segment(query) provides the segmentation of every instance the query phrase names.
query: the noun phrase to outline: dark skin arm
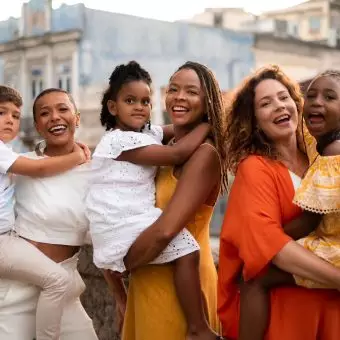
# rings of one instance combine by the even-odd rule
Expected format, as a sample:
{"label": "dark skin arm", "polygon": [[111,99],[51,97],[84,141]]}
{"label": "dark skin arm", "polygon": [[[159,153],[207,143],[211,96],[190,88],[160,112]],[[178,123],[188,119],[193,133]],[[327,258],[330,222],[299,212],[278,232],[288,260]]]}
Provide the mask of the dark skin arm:
{"label": "dark skin arm", "polygon": [[144,165],[164,166],[165,165],[178,165],[182,164],[190,157],[206,138],[210,130],[210,125],[206,123],[202,123],[191,132],[175,144],[171,146],[169,145],[151,145],[123,152],[116,160],[125,161],[137,164]]}
{"label": "dark skin arm", "polygon": [[340,155],[340,140],[336,140],[330,144],[324,149],[323,156],[335,156]]}
{"label": "dark skin arm", "polygon": [[169,203],[158,220],[154,223],[139,236],[129,250],[124,260],[127,269],[132,270],[136,268],[147,264],[158,256],[166,247],[169,243],[191,220],[200,206],[206,202],[213,189],[220,183],[220,165],[218,156],[215,150],[209,145],[201,145],[199,148],[184,166],[174,194]]}
{"label": "dark skin arm", "polygon": [[297,240],[306,236],[316,229],[316,228],[320,223],[323,215],[314,213],[308,211],[304,211],[299,217],[287,223],[283,226],[283,228],[286,234],[289,235],[292,239]]}
{"label": "dark skin arm", "polygon": [[174,139],[174,131],[173,124],[168,124],[170,125],[166,125],[162,126],[163,132],[163,144],[168,144],[173,137]]}

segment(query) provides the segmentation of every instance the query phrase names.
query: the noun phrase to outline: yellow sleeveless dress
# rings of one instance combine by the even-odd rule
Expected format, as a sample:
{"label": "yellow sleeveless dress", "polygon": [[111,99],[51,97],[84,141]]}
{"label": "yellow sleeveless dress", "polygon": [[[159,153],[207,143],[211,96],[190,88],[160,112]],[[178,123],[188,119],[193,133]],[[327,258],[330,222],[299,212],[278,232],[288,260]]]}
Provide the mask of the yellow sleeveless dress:
{"label": "yellow sleeveless dress", "polygon": [[[184,316],[178,301],[173,281],[173,267],[170,263],[162,265],[149,265],[138,269],[131,273],[128,295],[127,307],[122,338],[124,340],[185,340],[187,326]],[[213,211],[213,206],[202,205],[187,228],[192,234],[200,245],[200,273],[202,289],[206,302],[210,324],[215,331],[219,332],[220,328],[217,313],[217,274],[211,252],[209,234],[209,225]],[[176,188],[177,180],[173,174],[173,167],[162,167],[159,171],[156,181],[156,203],[159,208],[164,209],[170,200]],[[216,202],[217,196],[216,194],[213,202]]]}

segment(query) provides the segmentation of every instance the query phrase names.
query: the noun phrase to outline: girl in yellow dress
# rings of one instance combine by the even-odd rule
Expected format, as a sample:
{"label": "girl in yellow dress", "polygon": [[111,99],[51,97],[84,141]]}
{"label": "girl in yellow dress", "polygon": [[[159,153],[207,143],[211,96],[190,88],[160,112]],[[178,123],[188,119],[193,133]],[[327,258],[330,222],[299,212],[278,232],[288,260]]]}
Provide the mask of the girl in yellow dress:
{"label": "girl in yellow dress", "polygon": [[[317,229],[306,237],[297,241],[306,248],[325,260],[340,268],[340,71],[326,71],[315,78],[311,83],[307,90],[304,111],[304,117],[308,130],[315,138],[317,142],[317,148],[318,154],[316,154],[308,171],[296,193],[294,202],[305,210],[324,215]],[[296,284],[311,288],[328,288],[319,283],[301,278],[295,277]],[[307,138],[307,148],[311,143]]]}

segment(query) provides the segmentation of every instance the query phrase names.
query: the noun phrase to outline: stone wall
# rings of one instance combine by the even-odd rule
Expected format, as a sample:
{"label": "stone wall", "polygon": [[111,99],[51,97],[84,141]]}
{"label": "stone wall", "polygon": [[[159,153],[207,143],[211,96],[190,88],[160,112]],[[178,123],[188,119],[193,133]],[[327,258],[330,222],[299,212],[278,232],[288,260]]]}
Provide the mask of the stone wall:
{"label": "stone wall", "polygon": [[[106,283],[101,273],[94,265],[92,261],[92,246],[87,246],[82,249],[79,264],[79,270],[87,287],[81,298],[84,307],[93,321],[95,329],[100,340],[119,340],[120,338],[114,329],[114,300],[109,293]],[[211,241],[212,252],[216,266],[218,261],[219,243],[219,239],[215,236]]]}
{"label": "stone wall", "polygon": [[81,298],[83,304],[87,312],[93,321],[99,340],[118,340],[119,338],[114,329],[114,301],[108,290],[104,279],[101,273],[94,265],[92,261],[92,246],[87,246],[83,248],[80,258],[79,265],[79,270],[83,278],[87,288]]}

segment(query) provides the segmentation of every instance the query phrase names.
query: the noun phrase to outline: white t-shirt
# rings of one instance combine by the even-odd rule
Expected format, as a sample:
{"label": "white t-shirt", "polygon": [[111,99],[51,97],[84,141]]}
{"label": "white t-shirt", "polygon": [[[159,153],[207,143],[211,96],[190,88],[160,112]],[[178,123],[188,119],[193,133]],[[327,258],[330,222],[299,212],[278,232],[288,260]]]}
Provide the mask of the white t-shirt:
{"label": "white t-shirt", "polygon": [[[21,236],[34,241],[47,243],[80,246],[84,244],[86,235],[88,231],[88,221],[85,214],[85,198],[88,190],[91,171],[91,165],[87,163],[55,176],[42,178],[34,178],[22,176],[16,176],[15,180],[16,184],[15,192],[17,217],[15,223],[15,230]],[[38,156],[35,152],[31,152],[24,155],[33,159],[41,159],[47,156]]]}
{"label": "white t-shirt", "polygon": [[19,155],[11,150],[10,148],[1,141],[0,142],[0,234],[7,232],[13,227],[15,218],[14,217],[14,185],[7,171],[17,159]]}

